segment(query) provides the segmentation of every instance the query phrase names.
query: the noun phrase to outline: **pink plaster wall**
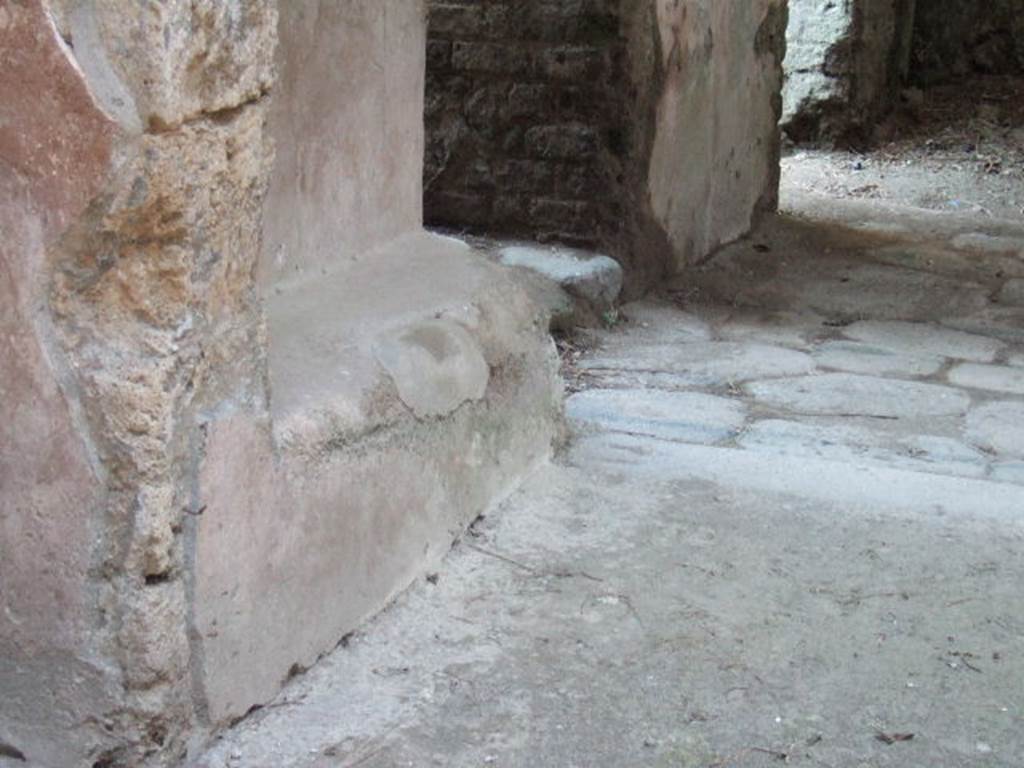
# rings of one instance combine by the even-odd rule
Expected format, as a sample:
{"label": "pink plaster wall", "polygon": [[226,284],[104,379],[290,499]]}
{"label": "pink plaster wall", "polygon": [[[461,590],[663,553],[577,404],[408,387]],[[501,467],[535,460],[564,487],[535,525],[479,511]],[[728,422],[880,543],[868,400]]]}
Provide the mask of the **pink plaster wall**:
{"label": "pink plaster wall", "polygon": [[291,0],[280,4],[279,77],[272,106],[270,130],[276,145],[276,161],[265,209],[264,252],[261,273],[264,286],[291,279],[302,279],[420,227],[422,220],[422,168],[424,147],[423,114],[425,59],[425,11],[423,0]]}
{"label": "pink plaster wall", "polygon": [[117,130],[97,106],[40,1],[0,4],[0,191],[0,655],[0,741],[16,747],[38,741],[37,732],[58,720],[66,735],[65,743],[53,743],[46,753],[29,756],[61,763],[87,712],[100,706],[108,694],[94,642],[98,618],[89,575],[97,532],[94,523],[102,501],[100,480],[91,462],[89,448],[76,425],[74,401],[62,387],[65,378],[49,338],[47,250],[82,213],[106,177]]}

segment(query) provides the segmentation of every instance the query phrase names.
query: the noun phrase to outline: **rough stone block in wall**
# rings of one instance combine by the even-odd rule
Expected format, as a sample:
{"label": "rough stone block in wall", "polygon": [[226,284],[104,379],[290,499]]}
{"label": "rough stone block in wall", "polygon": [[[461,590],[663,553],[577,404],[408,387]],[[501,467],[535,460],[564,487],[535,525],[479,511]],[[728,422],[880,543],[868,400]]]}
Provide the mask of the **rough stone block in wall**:
{"label": "rough stone block in wall", "polygon": [[427,45],[427,68],[433,70],[441,70],[446,69],[451,65],[452,51],[452,43],[442,40],[430,40]]}
{"label": "rough stone block in wall", "polygon": [[518,83],[512,85],[508,91],[507,100],[508,113],[510,118],[525,118],[541,113],[546,107],[545,103],[550,94],[550,88],[542,84],[526,83]]}
{"label": "rough stone block in wall", "polygon": [[12,277],[13,295],[0,285],[0,377],[6,386],[0,407],[0,627],[0,740],[38,766],[117,766],[168,765],[180,756],[191,729],[202,727],[191,687],[186,543],[192,487],[190,475],[200,438],[196,414],[214,402],[259,400],[260,317],[251,280],[259,250],[260,206],[269,170],[265,95],[273,80],[277,6],[259,2],[142,4],[128,0],[91,3],[25,0],[0,6],[0,272]]}
{"label": "rough stone block in wall", "polygon": [[565,125],[536,126],[527,130],[525,136],[527,150],[531,156],[541,159],[559,159],[567,161],[579,160],[584,162],[594,157],[598,149],[599,138],[595,129],[591,126],[570,123]]}
{"label": "rough stone block in wall", "polygon": [[593,204],[579,201],[568,201],[561,199],[553,199],[540,197],[532,200],[529,205],[529,213],[530,219],[542,226],[554,227],[562,227],[570,232],[583,231],[596,225]]}
{"label": "rough stone block in wall", "polygon": [[606,77],[610,74],[611,69],[608,62],[608,51],[591,46],[560,46],[541,51],[537,56],[536,65],[539,75],[545,79],[564,80],[580,83],[590,82],[596,79]]}
{"label": "rough stone block in wall", "polygon": [[874,126],[895,104],[909,59],[915,5],[923,5],[917,0],[851,0],[839,4],[816,0],[790,0],[784,98],[783,125],[790,138],[799,142],[830,140],[858,143],[870,138]]}
{"label": "rough stone block in wall", "polygon": [[[620,0],[436,0],[429,3],[427,111],[427,151],[424,211],[427,224],[484,229],[490,232],[597,243],[619,225],[610,215],[578,215],[581,209],[600,211],[621,194],[619,181],[623,137],[630,133],[625,100],[629,90]],[[451,206],[457,198],[464,207]]]}
{"label": "rough stone block in wall", "polygon": [[994,74],[1024,74],[1024,0],[919,0],[914,29],[911,77],[915,81],[925,85],[974,72]]}
{"label": "rough stone block in wall", "polygon": [[462,41],[453,43],[451,64],[453,69],[484,76],[489,75],[529,77],[533,70],[533,62],[529,52],[510,44],[486,42],[470,42]]}

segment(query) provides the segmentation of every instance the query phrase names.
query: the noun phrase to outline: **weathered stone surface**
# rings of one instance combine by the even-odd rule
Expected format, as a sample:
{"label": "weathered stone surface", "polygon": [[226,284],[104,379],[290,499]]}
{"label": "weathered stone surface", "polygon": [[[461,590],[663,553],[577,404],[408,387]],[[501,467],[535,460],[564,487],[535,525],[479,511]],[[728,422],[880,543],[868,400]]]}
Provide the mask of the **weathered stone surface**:
{"label": "weathered stone surface", "polygon": [[480,348],[465,329],[450,321],[436,320],[421,322],[389,332],[375,344],[376,358],[389,374],[403,402],[419,418],[446,416],[464,403],[483,399],[489,379],[489,370]]}
{"label": "weathered stone surface", "polygon": [[[528,470],[537,457],[537,429],[550,429],[550,418],[533,409],[542,403],[537,392],[520,391],[490,416],[465,411],[442,427],[386,435],[355,450],[332,450],[308,459],[290,452],[281,464],[274,461],[265,430],[244,420],[227,419],[212,425],[202,486],[207,509],[198,523],[196,562],[196,629],[200,637],[203,685],[213,721],[224,723],[244,714],[253,704],[274,695],[293,670],[308,667],[427,568],[433,567],[450,549],[453,537],[494,498],[507,492],[514,477]],[[521,419],[514,430],[507,427],[513,413]]]}
{"label": "weathered stone surface", "polygon": [[95,199],[108,189],[109,179],[130,141],[86,81],[40,1],[0,6],[0,213],[0,437],[0,661],[0,742],[39,765],[90,765],[119,741],[118,730],[130,738],[139,724],[126,708],[124,688],[132,685],[121,662],[115,628],[119,610],[102,622],[102,611],[110,607],[110,586],[100,567],[117,547],[118,530],[107,527],[107,509],[113,505],[99,447],[86,419],[97,414],[81,401],[74,361],[64,354],[49,297],[62,238],[86,217]]}
{"label": "weathered stone surface", "polygon": [[746,385],[746,389],[757,399],[780,408],[810,414],[892,418],[896,419],[965,414],[970,403],[969,397],[960,390],[939,385],[836,373],[816,376],[757,382]]}
{"label": "weathered stone surface", "polygon": [[790,17],[787,35],[786,79],[784,90],[783,126],[792,139],[799,142],[827,139],[857,139],[868,136],[878,120],[893,107],[909,62],[915,0],[851,0],[839,3],[823,3],[818,0],[789,0]]}
{"label": "weathered stone surface", "polygon": [[645,344],[656,343],[685,343],[700,340],[711,340],[713,335],[711,325],[696,314],[681,311],[676,305],[652,298],[629,303],[621,308],[620,316],[624,323],[615,326],[615,335],[606,340],[609,347],[639,343]]}
{"label": "weathered stone surface", "polygon": [[98,201],[52,251],[55,272],[50,304],[62,353],[73,372],[85,430],[105,479],[106,501],[102,517],[95,521],[98,615],[121,688],[116,710],[92,715],[98,727],[111,718],[119,724],[106,752],[76,759],[128,765],[161,764],[177,758],[193,728],[201,728],[190,677],[184,510],[193,508],[194,452],[201,449],[195,413],[226,400],[257,401],[263,396],[261,327],[251,280],[258,255],[259,215],[267,168],[261,103],[241,107],[226,118],[189,120],[176,129],[145,133],[127,146]]}
{"label": "weathered stone surface", "polygon": [[[273,426],[277,439],[290,447],[296,440],[313,447],[341,439],[351,441],[395,423],[409,414],[392,378],[378,361],[379,346],[404,330],[431,320],[464,327],[474,333],[484,320],[481,308],[492,296],[516,321],[497,313],[502,323],[522,322],[524,334],[531,327],[531,311],[521,290],[506,271],[496,267],[460,240],[421,233],[403,236],[373,251],[354,263],[342,263],[315,279],[279,286],[265,302],[271,340],[268,358]],[[504,346],[519,337],[504,335],[489,355],[526,353],[529,343],[515,353]],[[479,374],[480,366],[470,365],[473,381]],[[501,289],[509,294],[502,302],[499,298]],[[418,279],[429,272],[431,280]],[[413,368],[406,359],[402,368]]]}
{"label": "weathered stone surface", "polygon": [[128,127],[168,130],[201,115],[221,112],[261,98],[269,89],[274,79],[273,52],[277,38],[277,3],[260,0],[237,0],[233,2],[173,0],[167,3],[145,4],[110,0],[82,3],[71,0],[52,0],[60,29],[73,47],[74,56],[104,108]]}
{"label": "weathered stone surface", "polygon": [[715,320],[715,331],[722,340],[762,343],[794,348],[803,349],[808,345],[808,341],[820,332],[822,317],[812,312],[762,311],[731,307],[726,311],[702,308],[702,316]]}
{"label": "weathered stone surface", "polygon": [[785,5],[770,0],[730,3],[696,0],[682,3],[657,0],[656,32],[659,43],[653,74],[649,62],[638,56],[633,78],[641,83],[641,93],[653,84],[656,109],[649,157],[643,157],[648,173],[645,192],[650,201],[653,221],[663,229],[671,248],[670,270],[677,271],[748,231],[760,211],[773,210],[777,201],[780,104],[778,100],[785,47]]}
{"label": "weathered stone surface", "polygon": [[[39,729],[47,714],[31,705],[32,675],[41,672],[47,658],[63,658],[89,668],[93,650],[83,643],[94,609],[86,583],[92,557],[87,542],[103,496],[88,440],[77,431],[75,401],[63,391],[67,375],[55,358],[50,338],[51,322],[39,306],[45,306],[49,268],[47,251],[103,186],[119,132],[90,94],[39,2],[0,8],[0,117],[0,313],[0,511],[4,530],[0,542],[0,655],[5,662],[0,684],[6,692],[0,701],[0,741],[26,747],[20,733]],[[53,716],[82,705],[75,698],[76,685],[64,683],[52,689]],[[74,732],[81,724],[70,715],[65,725]],[[55,742],[53,755],[68,755]],[[8,675],[23,677],[17,684]]]}
{"label": "weathered stone surface", "polygon": [[[899,103],[902,87],[908,82],[928,85],[975,72],[1010,74],[1024,71],[1024,2],[1017,0],[853,0],[825,3],[817,0],[791,0],[783,127],[796,142],[830,139],[858,142],[869,140],[880,120]],[[903,89],[912,107],[914,90]]]}
{"label": "weathered stone surface", "polygon": [[792,121],[802,109],[816,108],[817,104],[844,97],[843,89],[844,83],[837,73],[827,66],[830,51],[841,46],[844,38],[852,32],[849,5],[844,3],[823,4],[806,0],[790,0],[787,34],[786,71],[783,117],[787,122]]}
{"label": "weathered stone surface", "polygon": [[990,477],[993,481],[1010,483],[1024,486],[1024,461],[1009,461],[1005,462],[1000,462],[993,465]]}
{"label": "weathered stone surface", "polygon": [[803,456],[782,457],[766,452],[696,445],[609,433],[582,438],[574,447],[569,459],[575,464],[611,472],[629,472],[631,478],[645,477],[649,482],[681,468],[687,477],[761,494],[779,494],[786,498],[802,497],[824,504],[854,505],[872,515],[884,509],[888,514],[900,509],[916,521],[957,513],[988,521],[999,521],[1016,526],[1019,521],[1021,489],[1016,486],[972,478],[944,476],[879,466],[861,466]]}
{"label": "weathered stone surface", "polygon": [[925,354],[918,356],[870,344],[845,341],[831,341],[822,344],[815,349],[814,358],[819,367],[876,376],[927,376],[937,373],[945,363],[943,358]]}
{"label": "weathered stone surface", "polygon": [[1024,254],[1024,241],[1019,238],[989,235],[982,232],[972,232],[957,235],[950,241],[954,248],[994,254],[1003,254],[1013,256]]}
{"label": "weathered stone surface", "polygon": [[738,440],[741,447],[796,457],[807,456],[854,465],[871,465],[970,477],[985,477],[988,470],[988,458],[978,450],[951,438],[924,435],[904,435],[866,426],[822,425],[780,420],[764,420],[754,424],[744,431]]}
{"label": "weathered stone surface", "polygon": [[[997,328],[1001,333],[1012,331],[1013,320],[988,318],[994,309],[996,314],[1024,311],[991,306],[991,288],[980,282],[976,273],[951,276],[918,268],[896,267],[875,262],[860,250],[850,256],[850,248],[860,248],[853,233],[846,232],[833,238],[822,236],[826,228],[814,230],[798,220],[781,217],[768,221],[759,236],[771,244],[773,252],[758,252],[748,240],[725,247],[708,264],[685,275],[675,287],[680,292],[692,291],[732,306],[750,315],[771,313],[803,317],[802,326],[809,325],[817,314],[822,322],[838,323],[840,327],[863,319],[913,321],[951,326],[980,335],[990,335],[986,328]],[[871,217],[868,208],[854,212],[841,206],[822,209],[842,219],[844,224]],[[799,217],[824,215],[818,205],[831,205],[831,200],[817,199],[802,202]],[[936,318],[936,307],[942,307],[941,321]],[[935,226],[929,217],[927,226]]]}
{"label": "weathered stone surface", "polygon": [[[367,765],[497,765],[566,768],[585,754],[588,767],[711,765],[722,756],[740,753],[762,732],[777,732],[781,743],[827,727],[828,736],[810,750],[817,760],[839,767],[850,753],[877,765],[903,762],[891,746],[865,735],[884,689],[889,722],[914,722],[924,707],[932,737],[903,745],[922,766],[961,766],[1016,753],[1021,735],[1008,711],[1020,700],[1018,658],[1007,651],[967,659],[984,672],[972,673],[952,651],[1010,644],[1020,616],[1019,488],[908,472],[863,473],[855,467],[765,456],[733,460],[741,452],[664,443],[664,453],[645,455],[647,440],[631,440],[617,452],[573,451],[570,460],[541,470],[444,562],[436,584],[422,582],[349,645],[291,684],[278,703],[213,745],[196,766],[301,766],[332,750],[358,755],[376,749]],[[687,711],[707,713],[676,735],[683,689]],[[712,647],[728,653],[729,664],[692,662]],[[724,694],[753,670],[767,683]],[[761,768],[784,762],[762,754],[745,761]],[[594,674],[594,659],[630,660]],[[948,685],[959,695],[933,698],[922,692]],[[980,731],[992,751],[981,755],[977,744]],[[749,471],[753,459],[763,460],[755,482]],[[830,712],[827,725],[809,713]],[[951,626],[958,642],[948,649]]]}
{"label": "weathered stone surface", "polygon": [[1010,343],[1024,344],[1024,307],[1008,306],[990,306],[979,311],[968,314],[950,317],[942,322],[946,326],[967,332],[976,334],[985,333]]}
{"label": "weathered stone surface", "polygon": [[641,346],[628,345],[599,352],[581,361],[581,368],[595,375],[613,381],[634,386],[645,383],[657,386],[672,388],[696,386],[729,386],[753,379],[791,376],[808,373],[815,368],[813,359],[805,353],[767,345],[725,342],[686,344],[648,344]]}
{"label": "weathered stone surface", "polygon": [[1005,393],[1024,395],[1024,369],[1018,367],[972,364],[966,363],[955,367],[950,372],[948,377],[950,382],[962,387],[986,390]]}
{"label": "weathered stone surface", "polygon": [[595,314],[599,315],[610,310],[615,306],[622,288],[623,276],[622,268],[617,261],[603,255],[572,249],[531,246],[511,246],[501,250],[499,256],[502,263],[508,266],[528,269],[556,283],[569,294],[580,301]]}
{"label": "weathered stone surface", "polygon": [[1011,279],[1005,283],[998,295],[998,299],[999,303],[1019,307],[1024,307],[1024,279]]}
{"label": "weathered stone surface", "polygon": [[736,401],[699,393],[673,392],[627,389],[589,390],[574,395],[567,400],[566,407],[567,418],[578,427],[600,428],[630,434],[645,435],[661,439],[702,444],[714,444],[732,437],[745,423],[744,407]]}
{"label": "weathered stone surface", "polygon": [[[978,252],[936,243],[903,243],[871,249],[872,258],[882,263],[922,270],[952,277],[960,276],[977,279],[994,280],[1024,277],[1024,260],[1018,259],[1016,255],[1003,252],[985,252],[981,259]],[[928,205],[926,196],[935,192],[922,184],[919,193],[922,197],[906,203]],[[937,226],[949,226],[953,223],[940,218],[944,212],[931,210],[930,215],[934,217]],[[915,229],[920,233],[922,222],[914,228],[904,232],[910,236]],[[906,211],[931,209],[916,209],[907,207]]]}
{"label": "weathered stone surface", "polygon": [[[899,416],[780,414],[739,387],[663,394],[640,388],[607,392],[605,372],[585,371],[571,381],[581,391],[568,405],[583,423],[556,461],[535,473],[501,510],[488,513],[436,571],[346,645],[289,685],[276,702],[211,746],[197,765],[220,768],[227,763],[292,766],[371,755],[369,765],[508,765],[559,768],[585,761],[593,766],[708,765],[744,753],[766,732],[765,711],[782,750],[825,728],[828,735],[810,750],[821,764],[901,764],[896,748],[871,738],[883,690],[887,722],[914,724],[926,709],[926,736],[912,742],[915,765],[959,766],[1018,753],[1022,731],[1008,712],[1024,699],[1019,681],[1024,660],[1006,651],[1024,617],[1021,461],[966,441],[962,413],[915,416],[918,404],[943,396],[945,390],[890,388],[884,379],[863,376],[862,402],[906,403]],[[795,342],[805,351],[839,335],[846,324],[795,305],[777,312],[703,303],[698,282],[682,281],[665,299],[623,306],[621,323],[581,335],[580,357],[569,356],[570,373],[593,356],[615,357],[622,376],[642,376],[672,348],[714,346],[732,319],[748,343]],[[836,227],[803,226],[791,241],[767,223],[755,241],[772,247],[730,275],[737,286],[762,283],[791,287],[821,282],[814,294],[856,311],[862,288],[840,279],[871,256],[879,238]],[[923,301],[904,309],[932,322],[957,302]],[[295,504],[289,535],[326,519]],[[702,713],[679,734],[680,690],[686,690],[686,710]],[[909,270],[889,266],[901,288],[917,296]],[[733,438],[726,431],[745,409],[755,421]],[[693,662],[711,647],[728,656],[729,664]],[[347,541],[322,536],[342,560],[350,557]],[[309,614],[321,618],[329,599],[314,593]],[[897,289],[888,289],[886,309],[896,312]],[[947,688],[958,695],[933,697],[921,693]],[[752,669],[767,685],[746,685]],[[915,279],[930,286],[932,276],[921,270]],[[965,276],[960,290],[977,290]],[[702,444],[725,433],[723,444]]]}
{"label": "weathered stone surface", "polygon": [[987,3],[980,0],[852,0],[842,3],[822,3],[815,0],[791,0],[784,126],[797,142],[825,138],[870,138],[871,129],[897,104],[901,86],[907,81],[927,85],[974,72],[1013,73],[1024,69],[1024,22],[1019,21],[1024,13],[1022,0],[997,0]]}
{"label": "weathered stone surface", "polygon": [[991,403],[972,409],[967,418],[967,437],[976,444],[986,449],[1016,457],[1024,457],[1024,404],[1013,401]]}
{"label": "weathered stone surface", "polygon": [[866,321],[856,323],[843,330],[844,335],[852,339],[893,351],[905,356],[946,357],[981,362],[992,362],[1005,347],[998,339],[946,329],[939,326],[920,323]]}

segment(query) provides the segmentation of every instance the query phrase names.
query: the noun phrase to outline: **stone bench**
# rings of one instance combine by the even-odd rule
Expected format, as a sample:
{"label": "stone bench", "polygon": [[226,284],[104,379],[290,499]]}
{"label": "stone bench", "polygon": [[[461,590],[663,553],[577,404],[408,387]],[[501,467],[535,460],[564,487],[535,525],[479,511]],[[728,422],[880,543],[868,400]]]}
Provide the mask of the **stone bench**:
{"label": "stone bench", "polygon": [[209,421],[200,496],[206,509],[196,522],[194,615],[202,662],[201,678],[212,722],[224,722],[273,696],[291,671],[308,666],[445,554],[466,525],[509,490],[537,462],[545,458],[559,428],[561,395],[553,346],[547,334],[547,317],[530,301],[512,271],[495,265],[460,241],[423,233],[404,236],[330,273],[277,289],[267,302],[271,404],[268,421],[230,412]]}

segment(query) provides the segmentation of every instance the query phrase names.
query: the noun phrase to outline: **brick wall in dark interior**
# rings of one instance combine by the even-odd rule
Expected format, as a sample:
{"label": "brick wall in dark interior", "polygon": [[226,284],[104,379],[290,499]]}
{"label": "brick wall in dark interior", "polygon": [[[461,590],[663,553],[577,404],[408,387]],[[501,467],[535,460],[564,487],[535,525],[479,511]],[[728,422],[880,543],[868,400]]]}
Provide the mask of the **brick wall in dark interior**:
{"label": "brick wall in dark interior", "polygon": [[426,113],[427,141],[424,186],[424,217],[428,225],[594,246],[615,239],[622,215],[622,159],[629,153],[628,76],[619,0],[429,0]]}
{"label": "brick wall in dark interior", "polygon": [[917,0],[911,75],[912,80],[927,85],[974,73],[1024,75],[1024,0]]}

